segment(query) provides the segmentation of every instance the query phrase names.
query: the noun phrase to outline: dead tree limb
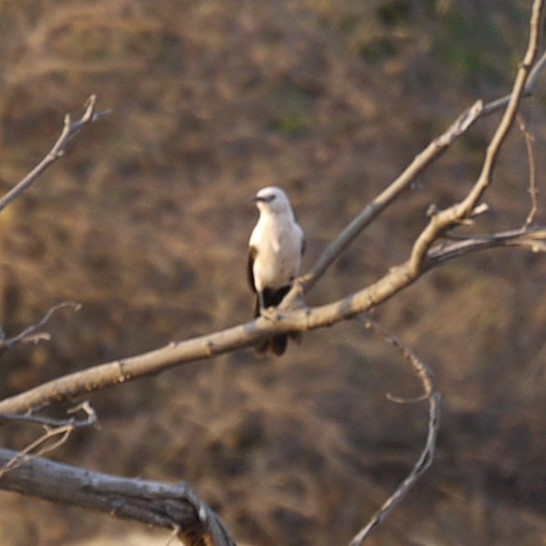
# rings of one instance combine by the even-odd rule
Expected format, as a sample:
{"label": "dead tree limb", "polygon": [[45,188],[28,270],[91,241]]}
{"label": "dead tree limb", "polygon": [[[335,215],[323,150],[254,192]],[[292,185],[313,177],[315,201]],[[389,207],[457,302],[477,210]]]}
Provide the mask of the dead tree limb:
{"label": "dead tree limb", "polygon": [[85,107],[85,111],[79,120],[73,120],[70,114],[66,114],[62,131],[58,139],[43,160],[6,194],[0,200],[0,213],[15,200],[35,182],[41,174],[47,170],[52,164],[65,155],[68,143],[86,126],[102,118],[111,112],[108,111],[97,113],[95,110],[97,100],[95,95],[91,95],[87,101]]}
{"label": "dead tree limb", "polygon": [[497,128],[487,148],[481,171],[477,181],[463,200],[433,215],[429,223],[418,237],[413,247],[410,261],[416,272],[420,271],[426,261],[428,252],[432,245],[450,228],[471,217],[474,210],[487,189],[492,184],[494,171],[500,150],[508,134],[515,122],[520,102],[524,94],[527,83],[537,57],[541,32],[541,26],[543,18],[543,2],[535,1],[533,6],[530,25],[530,35],[527,50],[519,67],[508,103]]}
{"label": "dead tree limb", "polygon": [[[486,152],[481,174],[463,201],[432,215],[429,223],[418,237],[407,261],[393,268],[379,280],[367,287],[332,303],[312,308],[285,309],[291,303],[286,301],[277,313],[218,332],[181,342],[172,342],[162,348],[139,355],[106,363],[56,379],[0,402],[0,412],[20,413],[144,376],[157,373],[174,366],[205,359],[241,348],[251,346],[273,334],[317,329],[348,319],[379,305],[418,280],[425,272],[451,259],[485,246],[489,248],[518,245],[543,250],[545,246],[537,242],[544,239],[546,228],[538,227],[528,233],[524,231],[512,237],[496,234],[470,244],[447,247],[451,250],[438,251],[434,246],[449,229],[459,225],[473,216],[484,193],[491,183],[496,160],[505,139],[514,122],[520,102],[531,82],[534,87],[539,73],[545,65],[542,59],[535,65],[538,51],[543,8],[543,1],[535,0],[532,11],[528,47],[518,70],[507,106]],[[332,245],[328,247],[308,276],[304,276],[292,292],[297,294],[313,284],[338,255],[348,246],[360,230],[407,188],[414,178],[473,123],[478,119],[484,107],[478,101],[473,107],[461,115],[443,135],[434,141],[421,153],[401,176],[356,218]]]}
{"label": "dead tree limb", "polygon": [[[396,489],[384,502],[380,508],[370,519],[351,541],[350,546],[361,546],[374,530],[381,525],[391,512],[404,498],[410,490],[417,482],[423,473],[429,468],[433,461],[440,422],[440,394],[434,391],[430,372],[426,365],[404,344],[397,338],[388,333],[376,322],[367,317],[363,317],[362,321],[379,333],[390,344],[395,347],[412,366],[414,371],[422,383],[423,389],[423,395],[414,401],[428,400],[429,407],[428,430],[425,445],[418,460],[409,474]],[[404,403],[408,401],[396,399]]]}
{"label": "dead tree limb", "polygon": [[[218,517],[197,495],[185,482],[170,485],[146,480],[123,478],[102,473],[94,472],[40,458],[27,457],[23,462],[0,477],[0,488],[6,490],[37,497],[51,501],[107,513],[114,517],[133,520],[158,527],[177,530],[178,537],[188,546],[235,546],[234,542]],[[17,457],[18,453],[10,450],[0,449],[0,467],[8,465],[10,461]]]}
{"label": "dead tree limb", "polygon": [[48,310],[48,311],[40,321],[27,327],[18,334],[12,337],[5,337],[5,333],[0,328],[0,354],[14,345],[20,343],[36,343],[43,340],[50,340],[50,335],[46,332],[41,331],[54,314],[61,309],[69,307],[79,311],[80,305],[73,302],[61,302]]}
{"label": "dead tree limb", "polygon": [[252,346],[264,338],[276,333],[311,330],[333,325],[376,307],[415,282],[425,273],[441,265],[447,261],[478,250],[516,246],[546,253],[546,226],[527,232],[508,232],[441,245],[428,251],[426,261],[417,272],[410,260],[392,269],[385,276],[362,290],[334,302],[322,306],[280,312],[274,317],[262,317],[250,322],[210,334],[179,342],[172,342],[161,348],[135,356],[109,362],[57,378],[31,389],[0,401],[0,413],[19,413],[29,411],[139,378],[159,373],[174,366],[206,359],[242,348]]}
{"label": "dead tree limb", "polygon": [[[488,103],[478,100],[466,110],[439,136],[433,139],[426,148],[417,155],[406,169],[361,212],[342,232],[337,238],[330,243],[306,275],[302,276],[289,295],[285,299],[286,308],[293,302],[299,293],[308,293],[319,279],[360,233],[394,201],[407,190],[419,175],[435,161],[454,143],[462,136],[480,119],[506,108],[516,95],[514,88],[510,94]],[[522,62],[518,76],[523,88],[517,91],[516,111],[521,97],[533,96],[540,76],[546,66],[546,52],[536,61],[541,32],[540,24],[542,20],[543,2],[534,2],[530,25],[530,34],[528,50]],[[519,86],[517,78],[515,87]]]}

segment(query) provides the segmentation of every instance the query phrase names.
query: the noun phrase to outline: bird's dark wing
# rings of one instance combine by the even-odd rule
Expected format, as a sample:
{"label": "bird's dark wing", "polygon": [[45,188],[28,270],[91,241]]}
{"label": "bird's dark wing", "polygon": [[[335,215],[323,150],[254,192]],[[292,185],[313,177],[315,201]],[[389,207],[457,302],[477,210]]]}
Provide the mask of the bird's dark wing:
{"label": "bird's dark wing", "polygon": [[257,250],[255,246],[250,246],[249,251],[247,265],[247,276],[248,282],[252,291],[256,293],[253,309],[253,314],[254,318],[260,316],[260,299],[255,285],[253,269],[254,262],[257,254]]}
{"label": "bird's dark wing", "polygon": [[305,236],[302,237],[301,246],[301,256],[303,256],[305,252],[306,248],[306,241]]}
{"label": "bird's dark wing", "polygon": [[248,259],[247,266],[247,278],[250,286],[253,291],[257,292],[254,280],[253,265],[257,254],[257,250],[255,246],[250,246],[249,249]]}

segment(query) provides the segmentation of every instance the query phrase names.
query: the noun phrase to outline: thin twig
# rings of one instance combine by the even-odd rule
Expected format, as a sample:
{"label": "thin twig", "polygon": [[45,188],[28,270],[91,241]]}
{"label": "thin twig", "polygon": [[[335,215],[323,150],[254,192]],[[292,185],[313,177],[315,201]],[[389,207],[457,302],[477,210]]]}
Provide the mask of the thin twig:
{"label": "thin twig", "polygon": [[429,251],[425,268],[430,269],[443,264],[448,261],[470,253],[483,250],[510,246],[526,248],[533,252],[546,252],[546,228],[542,227],[529,228],[525,227],[517,229],[485,235],[478,235],[453,241],[442,243],[434,247]]}
{"label": "thin twig", "polygon": [[523,227],[528,228],[533,224],[539,211],[538,202],[538,194],[537,177],[536,162],[535,139],[533,134],[528,130],[524,117],[518,114],[517,119],[520,130],[524,136],[528,156],[529,172],[529,191],[531,203],[531,206]]}
{"label": "thin twig", "polygon": [[[55,450],[65,443],[74,430],[81,427],[83,422],[87,426],[96,424],[97,420],[96,413],[87,401],[69,410],[68,413],[74,413],[83,411],[87,416],[85,420],[72,419],[61,421],[42,419],[42,425],[45,431],[43,434],[33,441],[20,451],[0,469],[0,479],[7,473],[23,464],[28,464],[32,459],[43,456],[47,453]],[[32,422],[29,418],[25,422]],[[0,420],[3,416],[0,413]]]}
{"label": "thin twig", "polygon": [[73,121],[70,114],[66,114],[64,120],[63,128],[58,139],[46,156],[42,159],[43,160],[6,194],[0,200],[0,213],[32,185],[43,172],[59,159],[65,155],[67,144],[86,126],[110,114],[110,111],[106,111],[97,113],[95,110],[97,99],[95,95],[91,95],[85,105],[85,110],[82,116],[79,120]]}
{"label": "thin twig", "polygon": [[55,450],[66,442],[74,428],[68,425],[64,426],[48,429],[40,436],[20,451],[0,469],[0,479],[7,473],[17,468],[35,458],[40,457],[48,452]]}
{"label": "thin twig", "polygon": [[410,349],[394,336],[386,332],[377,322],[366,316],[359,318],[367,327],[371,327],[377,332],[389,343],[394,346],[411,365],[422,383],[424,392],[422,399],[428,399],[429,405],[428,431],[425,445],[418,460],[410,473],[400,484],[397,488],[385,501],[379,509],[351,541],[350,546],[361,546],[374,530],[382,524],[392,511],[403,499],[425,471],[429,468],[433,461],[440,421],[440,394],[434,391],[430,371]]}
{"label": "thin twig", "polygon": [[171,534],[170,534],[165,546],[170,546],[173,544],[176,539],[177,541],[180,534],[180,526],[176,525],[175,525]]}
{"label": "thin twig", "polygon": [[29,414],[0,413],[0,423],[19,423],[32,424],[47,427],[73,426],[75,428],[84,428],[97,425],[98,419],[95,411],[87,401],[73,408],[69,409],[67,413],[72,414],[81,411],[85,412],[85,418],[71,417],[67,419],[59,419]]}
{"label": "thin twig", "polygon": [[81,304],[73,302],[62,302],[49,309],[45,316],[38,322],[26,328],[17,335],[10,338],[6,338],[2,330],[0,338],[0,353],[5,350],[18,343],[36,343],[43,340],[49,340],[50,338],[49,334],[41,332],[40,334],[36,332],[45,325],[58,310],[65,308],[70,307],[77,311],[81,308]]}

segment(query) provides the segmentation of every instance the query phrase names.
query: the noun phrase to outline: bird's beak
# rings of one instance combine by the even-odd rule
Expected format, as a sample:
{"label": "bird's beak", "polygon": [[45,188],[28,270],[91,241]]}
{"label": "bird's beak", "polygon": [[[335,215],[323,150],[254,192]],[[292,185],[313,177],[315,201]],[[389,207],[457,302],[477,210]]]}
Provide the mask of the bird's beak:
{"label": "bird's beak", "polygon": [[250,201],[256,203],[261,202],[265,202],[266,200],[266,199],[257,195],[250,199]]}

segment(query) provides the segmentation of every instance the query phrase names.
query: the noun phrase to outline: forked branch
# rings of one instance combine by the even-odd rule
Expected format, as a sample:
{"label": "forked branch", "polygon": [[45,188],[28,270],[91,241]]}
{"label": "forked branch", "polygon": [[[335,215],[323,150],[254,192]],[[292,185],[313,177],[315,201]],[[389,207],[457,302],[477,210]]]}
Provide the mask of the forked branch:
{"label": "forked branch", "polygon": [[[455,142],[469,130],[479,119],[508,107],[503,117],[509,127],[502,127],[502,121],[497,134],[500,141],[492,145],[497,149],[505,138],[504,130],[512,127],[514,111],[516,112],[522,97],[533,95],[539,79],[546,66],[546,51],[536,63],[536,60],[540,40],[543,2],[534,1],[530,25],[530,35],[528,48],[522,63],[512,91],[509,95],[485,104],[480,99],[466,110],[439,136],[432,140],[428,146],[416,156],[407,168],[360,213],[324,251],[307,274],[302,276],[293,290],[285,299],[285,307],[289,309],[300,293],[308,293],[326,271],[347,248],[358,235],[394,201],[407,190],[420,174],[433,163]],[[498,150],[489,150],[489,158],[496,158]],[[488,174],[482,171],[482,176]]]}
{"label": "forked branch", "polygon": [[58,310],[69,307],[79,311],[80,305],[73,302],[63,302],[52,307],[41,320],[34,324],[29,326],[18,334],[12,337],[6,337],[4,332],[0,329],[0,354],[14,345],[21,343],[36,343],[43,340],[49,340],[50,336],[48,332],[43,332],[42,329]]}
{"label": "forked branch", "polygon": [[523,60],[519,67],[508,103],[498,126],[487,148],[481,172],[478,179],[465,198],[460,202],[433,215],[429,223],[419,236],[414,244],[411,257],[412,268],[417,272],[421,271],[430,248],[448,229],[470,217],[485,192],[492,182],[494,170],[501,148],[516,119],[521,100],[524,95],[527,83],[537,57],[541,33],[541,28],[543,17],[543,1],[534,0],[530,25],[530,35],[527,50]]}
{"label": "forked branch", "polygon": [[68,143],[86,126],[108,115],[111,111],[95,112],[96,102],[96,95],[91,95],[86,103],[84,112],[80,119],[74,121],[70,114],[66,114],[64,121],[63,128],[58,139],[51,149],[38,165],[33,169],[18,183],[6,194],[0,200],[0,213],[15,200],[35,182],[41,174],[47,170],[52,164],[65,155]]}

